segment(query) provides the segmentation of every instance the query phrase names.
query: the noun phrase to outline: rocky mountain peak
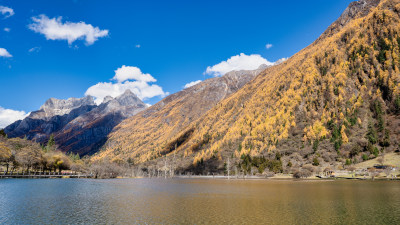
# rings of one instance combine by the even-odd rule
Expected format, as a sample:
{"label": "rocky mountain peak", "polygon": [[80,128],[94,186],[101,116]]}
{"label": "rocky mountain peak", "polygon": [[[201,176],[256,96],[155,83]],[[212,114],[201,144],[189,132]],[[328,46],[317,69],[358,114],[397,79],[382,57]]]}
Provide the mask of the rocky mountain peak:
{"label": "rocky mountain peak", "polygon": [[121,95],[116,97],[115,99],[120,105],[125,106],[132,106],[145,105],[137,96],[137,95],[132,92],[132,91],[128,89]]}
{"label": "rocky mountain peak", "polygon": [[62,99],[51,98],[46,101],[40,108],[40,110],[31,113],[30,117],[37,119],[42,118],[48,118],[59,115],[64,115],[69,113],[73,110],[83,106],[89,106],[96,105],[92,96],[86,96],[82,98],[70,98],[66,100]]}
{"label": "rocky mountain peak", "polygon": [[349,5],[337,20],[329,26],[327,30],[320,36],[314,44],[318,43],[319,41],[336,33],[340,30],[347,24],[354,19],[365,16],[369,13],[371,9],[377,7],[382,0],[358,0],[360,1],[355,1],[349,4]]}
{"label": "rocky mountain peak", "polygon": [[272,67],[270,65],[262,64],[257,69],[253,70],[237,70],[239,71],[234,70],[227,73],[222,77],[224,77],[228,79],[232,79],[234,78],[238,80],[241,84],[238,86],[242,86],[246,83],[252,79],[261,72],[268,68],[268,67]]}
{"label": "rocky mountain peak", "polygon": [[258,70],[262,70],[268,68],[269,66],[265,64],[261,64],[257,69]]}
{"label": "rocky mountain peak", "polygon": [[126,89],[122,95],[133,95],[137,96],[129,89],[127,89],[127,91]]}
{"label": "rocky mountain peak", "polygon": [[41,143],[45,143],[51,134],[54,134],[57,144],[62,151],[67,151],[76,152],[80,154],[91,154],[97,151],[113,128],[123,120],[147,108],[146,104],[141,101],[136,95],[128,90],[121,95],[115,98],[106,95],[101,105],[96,105],[92,96],[88,96],[81,98],[70,98],[66,100],[62,100],[53,98],[48,99],[39,110],[32,112],[30,116],[21,121],[18,121],[5,128],[5,132],[11,137],[26,137]]}
{"label": "rocky mountain peak", "polygon": [[114,98],[110,96],[106,96],[103,100],[102,104],[103,102],[103,104],[108,102],[114,99]]}
{"label": "rocky mountain peak", "polygon": [[350,4],[342,14],[337,21],[338,22],[340,26],[342,26],[346,25],[349,21],[353,19],[357,16],[364,16],[368,13],[370,9],[376,7],[380,2],[380,0],[360,0],[350,3]]}

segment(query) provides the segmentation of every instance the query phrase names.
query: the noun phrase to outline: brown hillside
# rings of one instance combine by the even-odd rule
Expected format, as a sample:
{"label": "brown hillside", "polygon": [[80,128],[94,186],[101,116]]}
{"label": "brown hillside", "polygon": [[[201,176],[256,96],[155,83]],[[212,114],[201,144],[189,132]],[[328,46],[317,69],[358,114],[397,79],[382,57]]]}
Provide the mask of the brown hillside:
{"label": "brown hillside", "polygon": [[[385,151],[392,151],[399,147],[400,129],[398,125],[400,109],[400,2],[396,0],[364,0],[352,4],[336,22],[315,42],[282,64],[267,69],[237,92],[220,102],[197,121],[189,120],[192,107],[185,111],[171,103],[171,107],[156,114],[154,118],[144,120],[137,117],[121,125],[117,131],[111,135],[105,150],[99,156],[131,158],[136,162],[145,162],[161,156],[166,153],[172,154],[176,146],[182,169],[205,171],[223,170],[224,161],[229,157],[238,164],[257,156],[274,158],[279,161],[280,166],[272,166],[276,172],[311,163],[323,165],[331,165],[356,162],[375,157]],[[176,122],[175,116],[166,121],[164,115],[181,115],[186,123]],[[143,132],[148,125],[160,127],[150,132]],[[137,144],[145,140],[149,143],[144,148]],[[196,103],[195,106],[205,106],[208,102]],[[158,136],[167,134],[160,143]],[[278,151],[282,157],[275,156]]]}
{"label": "brown hillside", "polygon": [[266,67],[261,65],[260,69],[247,71],[233,71],[223,76],[206,80],[192,87],[183,90],[167,97],[158,103],[135,116],[122,122],[109,137],[109,141],[105,144],[105,150],[93,157],[96,158],[107,156],[111,157],[120,156],[123,158],[134,158],[139,161],[145,161],[156,158],[169,152],[176,146],[170,143],[171,139],[186,129],[188,125],[199,118],[223,99],[227,97],[238,90],[251,80]]}

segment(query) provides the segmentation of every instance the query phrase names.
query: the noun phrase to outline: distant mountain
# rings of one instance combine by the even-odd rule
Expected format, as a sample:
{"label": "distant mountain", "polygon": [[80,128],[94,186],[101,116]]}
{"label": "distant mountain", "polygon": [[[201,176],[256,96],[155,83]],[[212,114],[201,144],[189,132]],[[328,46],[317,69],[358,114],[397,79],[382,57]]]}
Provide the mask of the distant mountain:
{"label": "distant mountain", "polygon": [[33,119],[43,119],[45,120],[55,116],[60,116],[68,114],[73,110],[77,109],[83,106],[94,106],[95,104],[92,97],[91,96],[87,96],[83,98],[70,98],[66,100],[61,100],[53,98],[48,99],[45,103],[45,104],[40,107],[40,110],[32,112],[29,117]]}
{"label": "distant mountain", "polygon": [[26,137],[31,140],[33,139],[41,143],[47,142],[47,140],[51,134],[58,131],[71,121],[80,115],[88,112],[97,107],[92,96],[87,96],[83,98],[71,98],[67,100],[61,100],[53,98],[48,99],[45,104],[41,106],[39,110],[30,113],[30,115],[24,119],[15,122],[4,129],[9,137]]}
{"label": "distant mountain", "polygon": [[142,112],[124,121],[109,135],[109,139],[104,146],[104,150],[93,158],[103,157],[107,155],[111,158],[118,155],[126,159],[130,157],[139,157],[144,161],[159,157],[159,155],[171,150],[174,146],[166,146],[173,137],[187,129],[187,126],[198,119],[222,100],[230,96],[241,88],[255,77],[268,66],[262,64],[257,70],[251,70],[233,71],[223,75],[225,76],[208,79],[198,84],[166,97],[156,104],[148,108]]}
{"label": "distant mountain", "polygon": [[82,155],[88,154],[92,154],[98,151],[100,147],[104,144],[107,139],[107,135],[112,131],[115,126],[125,119],[130,117],[147,108],[147,106],[134,94],[129,89],[123,94],[115,98],[110,97],[106,97],[100,105],[92,110],[79,116],[70,122],[59,131],[55,136],[56,143],[62,146],[63,150],[66,151],[76,152]]}
{"label": "distant mountain", "polygon": [[232,165],[238,166],[243,172],[262,171],[267,168],[275,172],[298,170],[305,166],[338,167],[373,158],[384,152],[394,151],[399,148],[400,138],[400,0],[361,0],[352,3],[336,21],[312,44],[282,63],[266,69],[248,83],[242,87],[227,76],[204,82],[167,98],[158,104],[123,122],[110,136],[104,150],[94,157],[129,158],[137,163],[150,166],[160,163],[165,155],[178,158],[178,166],[183,170],[189,170],[202,173],[223,171],[229,157]]}
{"label": "distant mountain", "polygon": [[34,140],[41,143],[46,143],[51,134],[54,134],[56,142],[60,149],[66,152],[74,152],[82,155],[91,154],[97,151],[100,146],[105,142],[107,136],[115,126],[123,120],[134,115],[147,107],[135,94],[128,90],[120,96],[113,98],[109,96],[104,99],[103,103],[97,106],[94,102],[93,97],[89,96],[79,99],[75,98],[71,98],[67,100],[60,100],[52,98],[46,101],[44,105],[37,111],[32,112],[28,117],[23,120],[17,121],[4,129],[8,137],[22,137],[26,136],[29,140]]}

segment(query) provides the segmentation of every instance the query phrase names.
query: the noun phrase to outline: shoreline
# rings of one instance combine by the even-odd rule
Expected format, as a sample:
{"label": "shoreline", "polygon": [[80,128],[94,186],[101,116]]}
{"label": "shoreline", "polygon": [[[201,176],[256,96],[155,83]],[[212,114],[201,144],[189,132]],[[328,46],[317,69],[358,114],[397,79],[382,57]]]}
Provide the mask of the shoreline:
{"label": "shoreline", "polygon": [[9,174],[7,175],[0,175],[0,180],[5,179],[207,179],[230,180],[300,180],[317,181],[350,180],[387,180],[400,181],[400,177],[376,176],[355,176],[352,174],[348,174],[348,176],[340,176],[328,177],[316,175],[307,177],[294,178],[292,174],[276,174],[273,176],[262,176],[258,175],[246,176],[237,176],[213,175],[182,175],[170,177],[170,176],[165,177],[163,176],[156,177],[142,176],[135,177],[125,176],[119,176],[112,178],[96,178],[92,175],[76,174],[48,174],[44,175],[26,174]]}
{"label": "shoreline", "polygon": [[153,178],[145,177],[126,177],[106,178],[102,178],[80,177],[81,178],[74,177],[65,176],[61,177],[48,177],[44,178],[34,177],[8,177],[0,178],[0,180],[15,179],[91,179],[95,180],[114,179],[188,179],[218,180],[226,180],[239,181],[237,180],[246,181],[268,180],[273,181],[329,181],[342,180],[365,181],[400,181],[400,178],[362,178],[340,177],[324,178],[312,177],[304,178],[282,177],[254,177],[240,178],[232,177],[228,179],[227,177],[219,176],[212,177],[208,176],[180,176],[164,178],[165,177],[151,177]]}
{"label": "shoreline", "polygon": [[183,175],[185,176],[178,176],[163,178],[165,177],[150,177],[152,178],[146,177],[118,177],[114,179],[202,179],[229,180],[282,180],[280,181],[288,180],[297,181],[295,180],[302,181],[300,180],[307,181],[323,181],[346,180],[375,180],[400,181],[400,178],[395,178],[377,177],[373,178],[369,177],[364,178],[358,177],[331,177],[321,178],[316,176],[304,178],[294,178],[290,175],[284,176],[280,175],[272,177],[251,176],[247,177],[236,177],[231,176],[229,179],[227,176],[210,176],[204,175],[206,176]]}

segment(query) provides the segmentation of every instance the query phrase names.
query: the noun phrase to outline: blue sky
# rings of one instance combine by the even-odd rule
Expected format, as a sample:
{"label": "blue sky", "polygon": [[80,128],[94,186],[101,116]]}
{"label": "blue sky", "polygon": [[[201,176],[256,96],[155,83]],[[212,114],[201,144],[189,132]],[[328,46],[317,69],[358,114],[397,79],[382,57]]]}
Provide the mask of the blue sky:
{"label": "blue sky", "polygon": [[[281,58],[291,56],[314,41],[332,22],[336,20],[351,1],[347,0],[263,1],[209,1],[205,0],[197,1],[135,1],[65,0],[61,1],[47,0],[18,0],[0,0],[0,60],[0,111],[7,109],[27,112],[38,109],[46,99],[52,97],[65,99],[71,97],[83,97],[90,87],[99,83],[103,83],[92,88],[90,93],[103,92],[100,97],[124,82],[139,88],[140,96],[146,103],[154,104],[167,94],[179,91],[189,82],[210,78],[223,72],[205,74],[207,67],[211,67],[241,53],[248,56],[254,54],[261,59],[273,62]],[[124,66],[125,70],[119,70],[120,76],[116,76],[116,71]],[[142,80],[148,75],[155,79]],[[57,26],[65,29],[60,31],[54,30]],[[125,76],[128,80],[116,79]],[[267,43],[273,46],[266,49]]]}

